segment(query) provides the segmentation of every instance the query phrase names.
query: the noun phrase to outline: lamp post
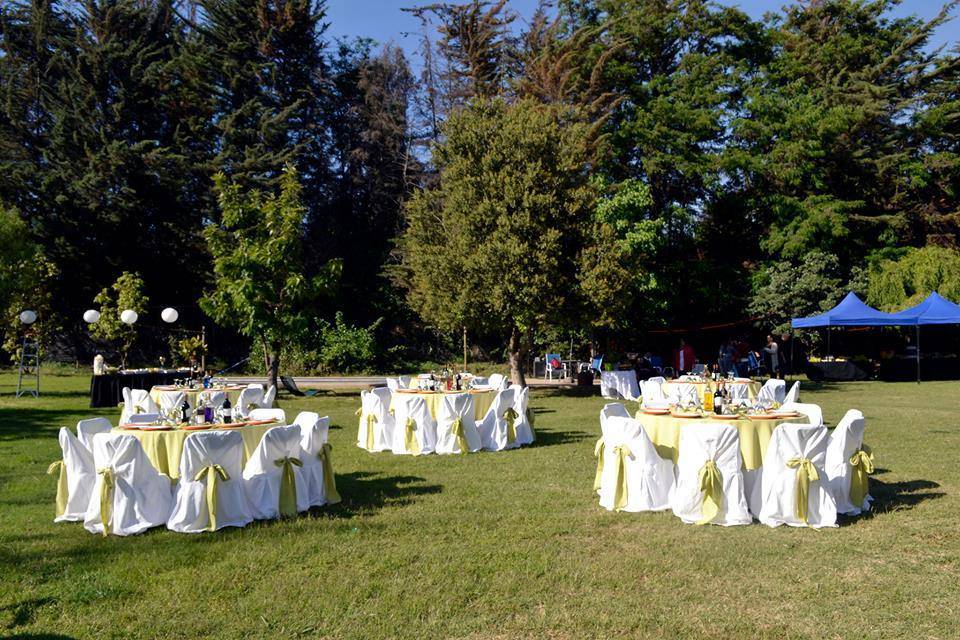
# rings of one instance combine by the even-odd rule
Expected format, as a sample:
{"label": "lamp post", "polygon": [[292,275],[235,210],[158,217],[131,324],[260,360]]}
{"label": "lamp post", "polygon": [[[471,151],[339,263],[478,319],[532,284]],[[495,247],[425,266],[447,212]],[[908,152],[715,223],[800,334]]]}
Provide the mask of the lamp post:
{"label": "lamp post", "polygon": [[[40,363],[38,342],[29,336],[29,332],[25,332],[22,342],[18,374],[16,397],[28,394],[39,398],[40,380]],[[32,310],[24,310],[19,315],[20,322],[28,328],[37,320],[37,313]],[[24,374],[34,376],[35,384],[33,389],[24,388],[23,383]]]}

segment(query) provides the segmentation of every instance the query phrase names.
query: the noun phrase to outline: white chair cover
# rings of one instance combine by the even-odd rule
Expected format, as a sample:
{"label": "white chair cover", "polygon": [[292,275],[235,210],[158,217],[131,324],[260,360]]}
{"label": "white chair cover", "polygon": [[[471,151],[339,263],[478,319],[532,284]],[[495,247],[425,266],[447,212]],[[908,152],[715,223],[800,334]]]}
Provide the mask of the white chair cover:
{"label": "white chair cover", "polygon": [[301,469],[306,487],[308,506],[319,506],[338,503],[341,499],[336,487],[331,458],[331,445],[327,442],[330,423],[330,417],[321,417],[313,412],[300,412],[293,423],[300,428],[301,438],[301,446],[304,452],[303,465]]}
{"label": "white chair cover", "polygon": [[819,405],[808,403],[800,403],[794,402],[792,403],[785,403],[781,406],[781,410],[786,411],[795,411],[807,417],[810,424],[815,426],[824,424],[823,419],[822,410]]}
{"label": "white chair cover", "polygon": [[120,424],[128,424],[130,416],[140,413],[159,413],[159,408],[146,390],[140,389],[131,389],[128,387],[124,387],[122,393],[124,400],[124,405],[121,413]]}
{"label": "white chair cover", "polygon": [[392,391],[396,391],[400,389],[400,383],[398,379],[393,377],[386,377],[386,383],[388,388]]}
{"label": "white chair cover", "polygon": [[134,414],[130,415],[127,424],[149,424],[157,422],[161,419],[161,415],[158,413],[141,413],[139,414]]}
{"label": "white chair cover", "polygon": [[800,383],[799,381],[795,381],[788,392],[786,394],[784,400],[784,404],[791,403],[799,402]]}
{"label": "white chair cover", "polygon": [[640,388],[638,384],[636,373],[631,370],[629,371],[605,371],[601,372],[600,383],[602,397],[612,399],[621,399],[636,400],[640,398],[641,394]]}
{"label": "white chair cover", "polygon": [[518,415],[515,422],[515,428],[517,439],[521,446],[533,444],[535,438],[535,434],[531,420],[532,415],[529,405],[529,387],[522,387],[518,385],[512,385],[510,386],[515,392],[514,410]]}
{"label": "white chair cover", "polygon": [[495,391],[500,391],[506,389],[510,383],[503,374],[495,373],[488,377],[487,385]]}
{"label": "white chair cover", "polygon": [[859,453],[863,450],[863,440],[865,429],[865,418],[859,410],[851,409],[846,413],[832,433],[827,448],[825,468],[837,506],[838,513],[849,515],[858,515],[865,511],[869,511],[872,498],[868,492],[855,504],[851,495],[851,481],[856,473],[865,474],[872,469],[872,460],[866,469],[857,469],[854,464],[858,466],[867,464]]}
{"label": "white chair cover", "polygon": [[[172,496],[170,479],[156,470],[146,455],[138,439],[131,435],[107,433],[94,436],[93,454],[96,477],[84,519],[84,528],[93,533],[105,533],[103,516],[106,515],[107,533],[122,536],[133,535],[166,523],[172,508]],[[108,510],[109,514],[103,514],[101,504]]]}
{"label": "white chair cover", "polygon": [[[392,438],[395,422],[394,415],[389,412],[392,397],[392,393],[387,387],[370,391],[362,391],[357,446],[372,452],[378,452],[392,449]],[[372,426],[372,435],[368,434],[368,426]]]}
{"label": "white chair cover", "polygon": [[[676,485],[671,495],[671,506],[674,514],[686,523],[709,523],[727,526],[748,524],[752,522],[745,495],[738,430],[732,425],[702,422],[685,423],[681,428],[680,435]],[[717,506],[717,512],[709,521],[703,522],[708,514],[703,513],[705,494],[703,486],[714,478],[722,489],[722,498]],[[712,461],[719,474],[719,479],[709,474],[708,461]]]}
{"label": "white chair cover", "polygon": [[282,424],[286,424],[286,418],[284,409],[262,408],[258,408],[251,411],[247,417],[251,420],[275,420]]}
{"label": "white chair cover", "polygon": [[219,409],[225,402],[227,398],[226,392],[218,390],[212,390],[214,391],[209,391],[203,394],[203,398],[206,405],[211,406],[216,409]]}
{"label": "white chair cover", "polygon": [[[244,485],[253,518],[259,520],[279,518],[281,515],[292,516],[297,512],[306,511],[309,507],[309,497],[306,483],[301,469],[304,455],[301,445],[301,436],[300,427],[296,425],[274,427],[268,430],[247,462],[243,472]],[[282,513],[281,504],[284,490],[294,492],[286,513]],[[284,474],[289,474],[288,479],[284,480]]]}
{"label": "white chair cover", "polygon": [[[836,526],[837,510],[824,467],[829,433],[824,426],[785,423],[774,428],[763,462],[762,489],[762,504],[759,515],[760,522],[772,527],[785,524],[791,526],[809,526],[815,528]],[[797,512],[798,494],[804,485],[803,477],[810,478],[807,491],[806,513],[807,521],[803,521]]]}
{"label": "white chair cover", "polygon": [[764,404],[783,404],[785,398],[786,390],[784,381],[779,379],[771,378],[764,383],[758,394],[758,402]]}
{"label": "white chair cover", "polygon": [[398,377],[398,381],[400,389],[410,389],[412,382],[412,376],[407,375],[403,375]]}
{"label": "white chair cover", "polygon": [[670,402],[663,391],[662,382],[663,378],[650,378],[652,379],[640,382],[640,386],[642,399],[642,406],[646,408],[655,408],[660,409],[669,408]]}
{"label": "white chair cover", "polygon": [[59,472],[57,496],[57,511],[54,522],[83,522],[87,510],[96,477],[93,454],[68,428],[62,427],[59,432],[59,442],[62,452],[62,458],[59,464],[55,463],[49,467],[48,473]]}
{"label": "white chair cover", "polygon": [[[513,407],[515,398],[515,391],[509,388],[498,392],[486,414],[478,427],[481,437],[483,449],[491,451],[499,451],[509,448],[520,447],[515,437],[510,443],[510,431],[508,417],[508,413],[515,414]],[[514,416],[514,435],[516,420],[518,416]]]}
{"label": "white chair cover", "polygon": [[670,404],[685,406],[693,403],[699,406],[701,403],[700,391],[698,385],[692,383],[682,382],[673,382],[670,388],[668,399]]}
{"label": "white chair cover", "polygon": [[263,396],[260,406],[262,408],[272,408],[276,397],[277,391],[276,387],[272,384],[266,391]]}
{"label": "white chair cover", "polygon": [[[435,452],[437,436],[437,424],[431,415],[423,397],[417,395],[401,394],[395,400],[395,421],[392,433],[391,449],[394,454],[403,455],[423,455]],[[410,434],[415,438],[416,442],[411,441],[408,446],[407,438],[408,430]]]}
{"label": "white chair cover", "polygon": [[93,445],[93,437],[99,433],[109,433],[113,427],[107,418],[101,417],[79,420],[76,427],[77,431],[77,436],[80,442],[92,455]]}
{"label": "white chair cover", "polygon": [[[599,470],[599,504],[606,509],[631,512],[664,510],[670,507],[669,497],[674,481],[674,466],[671,461],[660,458],[640,423],[634,419],[619,414],[623,413],[615,405],[607,404],[601,414],[602,441],[597,446],[603,467]],[[625,478],[626,495],[617,491],[621,472]],[[623,470],[619,469],[622,456]]]}
{"label": "white chair cover", "polygon": [[[182,405],[186,395],[183,391],[163,391],[159,393],[160,407],[160,411],[165,415],[172,417],[179,414],[179,410]],[[190,403],[191,409],[195,408]]]}
{"label": "white chair cover", "polygon": [[261,406],[263,399],[263,389],[261,385],[250,385],[241,391],[237,400],[235,407],[236,412],[242,417],[247,417],[251,411]]}
{"label": "white chair cover", "polygon": [[190,434],[185,440],[179,471],[179,480],[174,492],[174,505],[166,524],[168,529],[183,533],[193,533],[218,530],[225,527],[242,527],[251,522],[252,518],[246,495],[242,473],[243,440],[240,433],[235,431],[209,431]]}
{"label": "white chair cover", "polygon": [[[475,416],[474,399],[470,394],[445,394],[439,408],[437,420],[437,440],[435,450],[437,454],[456,454],[480,451],[482,444],[482,440],[476,424]],[[459,419],[467,446],[465,451],[457,435],[453,433],[454,424]]]}
{"label": "white chair cover", "polygon": [[736,403],[745,402],[749,402],[750,387],[750,383],[742,383],[732,382],[727,384],[728,391],[730,400]]}
{"label": "white chair cover", "polygon": [[260,383],[249,383],[246,387],[246,388],[257,389],[263,392],[265,389],[264,385]]}

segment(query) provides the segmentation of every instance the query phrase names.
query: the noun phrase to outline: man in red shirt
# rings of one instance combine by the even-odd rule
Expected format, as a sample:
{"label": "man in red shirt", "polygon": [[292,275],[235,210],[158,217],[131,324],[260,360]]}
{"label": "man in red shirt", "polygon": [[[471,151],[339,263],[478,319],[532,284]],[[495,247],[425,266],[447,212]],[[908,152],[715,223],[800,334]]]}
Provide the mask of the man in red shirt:
{"label": "man in red shirt", "polygon": [[687,345],[684,339],[680,339],[679,348],[674,353],[674,368],[677,376],[692,370],[696,362],[695,352],[691,346]]}

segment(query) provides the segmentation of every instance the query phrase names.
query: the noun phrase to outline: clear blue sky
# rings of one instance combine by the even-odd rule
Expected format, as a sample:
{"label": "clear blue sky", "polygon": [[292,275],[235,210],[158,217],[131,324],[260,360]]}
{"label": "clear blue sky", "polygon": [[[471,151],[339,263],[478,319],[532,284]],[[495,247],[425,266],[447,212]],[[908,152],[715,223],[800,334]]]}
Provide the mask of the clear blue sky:
{"label": "clear blue sky", "polygon": [[[330,25],[327,37],[369,37],[382,44],[392,42],[400,45],[410,54],[417,48],[416,34],[419,28],[418,21],[400,8],[426,4],[430,0],[328,0],[328,21]],[[898,16],[914,14],[927,19],[934,17],[943,3],[939,0],[905,0],[893,13]],[[737,5],[751,15],[759,18],[768,11],[775,11],[786,3],[779,0],[720,0],[720,4]],[[945,44],[951,49],[960,39],[960,15],[937,32],[934,46]],[[532,16],[538,0],[509,0],[510,6],[524,19]],[[417,58],[411,55],[413,66],[419,66]]]}

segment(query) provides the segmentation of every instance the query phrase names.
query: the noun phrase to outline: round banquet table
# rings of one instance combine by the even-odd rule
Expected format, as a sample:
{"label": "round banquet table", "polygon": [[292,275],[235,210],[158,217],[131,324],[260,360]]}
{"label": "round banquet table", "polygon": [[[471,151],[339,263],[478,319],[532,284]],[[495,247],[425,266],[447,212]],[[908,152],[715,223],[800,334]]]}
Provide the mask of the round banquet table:
{"label": "round banquet table", "polygon": [[404,391],[395,391],[391,398],[390,410],[393,411],[399,398],[413,397],[418,396],[424,398],[431,416],[436,420],[442,400],[445,395],[451,395],[467,393],[474,399],[474,413],[477,420],[483,419],[493,402],[496,392],[492,390],[485,390],[479,391],[475,390],[467,391],[438,392]]}
{"label": "round banquet table", "polygon": [[236,406],[239,396],[245,385],[230,385],[222,388],[194,389],[178,388],[173,385],[158,385],[152,387],[150,391],[150,396],[158,406],[162,406],[160,399],[161,394],[166,393],[173,393],[184,392],[188,403],[191,409],[195,409],[198,396],[204,396],[217,391],[225,391],[232,406]]}
{"label": "round banquet table", "polygon": [[[702,398],[703,385],[706,385],[712,392],[716,391],[717,383],[712,380],[702,381],[683,381],[674,379],[669,380],[662,384],[662,388],[665,395],[669,398],[673,388],[678,385],[695,385],[700,392]],[[760,383],[753,380],[747,381],[745,380],[741,382],[735,381],[732,384],[729,380],[724,383],[729,387],[731,384],[747,386],[749,399],[755,401],[761,387]]]}
{"label": "round banquet table", "polygon": [[140,430],[120,428],[114,428],[111,432],[134,436],[139,440],[146,454],[157,470],[175,480],[179,479],[179,467],[185,440],[192,434],[220,430],[239,431],[243,440],[243,456],[242,463],[245,464],[268,429],[279,425],[278,421],[266,424],[249,425],[224,429],[192,430],[177,428],[166,430]]}
{"label": "round banquet table", "polygon": [[638,411],[636,416],[661,457],[677,463],[681,429],[686,425],[704,422],[732,425],[738,429],[742,460],[745,470],[755,470],[762,466],[763,457],[773,431],[777,425],[787,422],[800,423],[808,423],[808,417],[801,415],[795,417],[718,419],[709,417],[697,418],[680,418],[669,415],[656,415]]}

